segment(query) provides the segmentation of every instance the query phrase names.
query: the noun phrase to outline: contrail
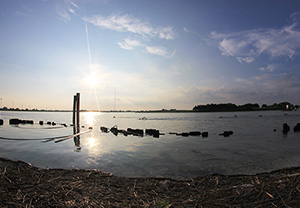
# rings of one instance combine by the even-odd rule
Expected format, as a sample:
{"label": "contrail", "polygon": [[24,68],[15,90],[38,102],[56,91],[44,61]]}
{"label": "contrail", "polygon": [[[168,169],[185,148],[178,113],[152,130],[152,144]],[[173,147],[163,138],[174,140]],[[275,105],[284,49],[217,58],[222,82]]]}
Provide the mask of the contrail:
{"label": "contrail", "polygon": [[86,15],[84,19],[85,25],[85,30],[86,34],[87,46],[88,50],[89,62],[90,70],[91,68],[91,64],[92,64],[91,60],[91,56],[90,47],[89,40],[88,29],[86,21]]}
{"label": "contrail", "polygon": [[[84,10],[84,18],[85,28],[86,36],[87,46],[89,59],[89,63],[90,73],[92,70],[92,61],[91,59],[90,44],[89,38],[88,27],[87,28],[86,14]],[[95,86],[93,86],[95,97],[97,106],[97,110],[100,111],[99,108],[98,100]]]}

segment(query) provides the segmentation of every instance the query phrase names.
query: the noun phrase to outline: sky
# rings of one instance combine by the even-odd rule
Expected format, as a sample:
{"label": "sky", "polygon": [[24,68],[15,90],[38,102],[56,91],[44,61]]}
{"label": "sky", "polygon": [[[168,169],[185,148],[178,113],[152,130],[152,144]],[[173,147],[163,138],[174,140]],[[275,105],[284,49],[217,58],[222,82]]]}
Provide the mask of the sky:
{"label": "sky", "polygon": [[94,110],[119,110],[192,109],[195,105],[214,103],[234,103],[240,105],[248,103],[271,104],[287,101],[296,104],[300,104],[300,1],[294,0],[163,0],[0,0],[0,91],[1,107],[72,110],[73,95],[79,92],[81,96],[81,109]]}

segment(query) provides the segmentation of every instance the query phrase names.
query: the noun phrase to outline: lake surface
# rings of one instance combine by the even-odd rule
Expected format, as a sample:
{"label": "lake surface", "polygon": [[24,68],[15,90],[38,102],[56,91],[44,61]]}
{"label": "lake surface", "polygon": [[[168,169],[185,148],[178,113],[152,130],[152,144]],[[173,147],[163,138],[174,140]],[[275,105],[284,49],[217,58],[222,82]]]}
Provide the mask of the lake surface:
{"label": "lake surface", "polygon": [[[21,160],[43,168],[71,168],[100,169],[118,176],[141,177],[169,177],[179,179],[192,178],[213,173],[228,174],[253,174],[287,167],[300,166],[300,133],[293,132],[293,127],[300,122],[300,112],[265,111],[266,112],[174,113],[100,113],[86,112],[80,114],[81,125],[85,126],[80,132],[86,132],[89,126],[94,127],[91,132],[81,135],[79,141],[71,138],[59,143],[52,141],[45,142],[40,140],[10,140],[0,139],[0,157],[8,158],[14,160]],[[14,112],[0,111],[0,118],[4,120],[4,125],[0,127],[0,137],[6,138],[35,139],[69,135],[73,135],[73,127],[69,126],[72,122],[72,113],[64,112]],[[131,135],[125,136],[119,133],[117,137],[111,133],[104,133],[100,131],[100,126],[111,127],[115,125],[120,129],[134,128],[145,129],[157,129],[166,134],[156,138],[149,136],[140,137]],[[191,131],[208,131],[208,137],[196,136],[183,137],[174,135],[168,132],[189,132]],[[8,125],[10,118],[31,119],[35,121],[34,125]],[[67,128],[59,125],[53,126],[44,125],[40,126],[39,121],[51,121],[68,124]],[[288,123],[292,129],[286,136],[281,132],[283,123]],[[218,135],[224,131],[233,131],[233,135],[226,137]],[[144,117],[148,120],[139,120]]]}

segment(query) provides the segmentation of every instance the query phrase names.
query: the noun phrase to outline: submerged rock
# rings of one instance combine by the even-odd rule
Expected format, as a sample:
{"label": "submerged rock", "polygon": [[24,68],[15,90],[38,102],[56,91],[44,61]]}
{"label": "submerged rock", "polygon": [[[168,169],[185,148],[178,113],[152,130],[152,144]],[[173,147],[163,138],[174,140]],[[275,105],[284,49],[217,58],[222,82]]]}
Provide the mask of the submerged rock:
{"label": "submerged rock", "polygon": [[127,133],[130,134],[134,135],[135,136],[143,136],[144,134],[144,133],[143,129],[135,129],[127,128]]}
{"label": "submerged rock", "polygon": [[221,134],[218,135],[223,135],[224,137],[228,137],[233,134],[233,131],[225,131]]}
{"label": "submerged rock", "polygon": [[100,127],[101,132],[108,133],[108,128],[106,127]]}
{"label": "submerged rock", "polygon": [[115,126],[111,128],[110,131],[112,133],[116,136],[118,135],[118,130],[117,126]]}
{"label": "submerged rock", "polygon": [[290,128],[288,124],[286,123],[284,123],[283,126],[283,130],[281,131],[285,134],[287,134],[290,130]]}
{"label": "submerged rock", "polygon": [[184,131],[181,135],[184,137],[188,137],[189,135],[189,133],[185,132]]}
{"label": "submerged rock", "polygon": [[201,134],[201,132],[199,131],[193,131],[188,133],[190,134],[188,135],[193,136],[200,136]]}
{"label": "submerged rock", "polygon": [[158,138],[160,134],[159,131],[160,130],[152,129],[146,129],[145,131],[145,135],[146,134],[150,136],[154,136],[152,137]]}
{"label": "submerged rock", "polygon": [[300,132],[300,123],[296,123],[298,124],[294,127],[294,132]]}
{"label": "submerged rock", "polygon": [[208,137],[208,132],[202,132],[202,137]]}
{"label": "submerged rock", "polygon": [[14,119],[10,119],[9,122],[10,125],[17,125],[21,123],[21,120],[20,119],[12,118]]}

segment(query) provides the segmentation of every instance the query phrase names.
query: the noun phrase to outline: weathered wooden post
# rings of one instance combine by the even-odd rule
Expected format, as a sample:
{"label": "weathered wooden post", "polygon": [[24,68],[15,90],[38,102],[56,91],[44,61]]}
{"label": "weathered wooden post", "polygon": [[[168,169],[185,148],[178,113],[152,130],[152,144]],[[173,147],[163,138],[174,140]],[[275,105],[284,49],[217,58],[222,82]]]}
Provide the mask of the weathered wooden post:
{"label": "weathered wooden post", "polygon": [[74,94],[73,105],[73,125],[75,128],[75,124],[76,118],[75,119],[76,113],[76,109],[77,103],[76,105],[77,100],[77,96],[75,95]]}
{"label": "weathered wooden post", "polygon": [[79,127],[80,125],[80,93],[76,93],[76,95],[74,95],[73,108],[73,125]]}
{"label": "weathered wooden post", "polygon": [[77,112],[76,111],[77,116],[77,120],[76,123],[79,130],[80,126],[80,93],[77,93],[76,95],[77,99],[77,103],[75,104],[77,104],[76,108]]}
{"label": "weathered wooden post", "polygon": [[[76,93],[76,95],[74,95],[73,108],[73,131],[74,135],[80,132],[80,93]],[[80,136],[78,135],[79,136],[75,136],[74,139],[75,146],[77,147],[76,151],[80,151],[81,147],[80,146]]]}

